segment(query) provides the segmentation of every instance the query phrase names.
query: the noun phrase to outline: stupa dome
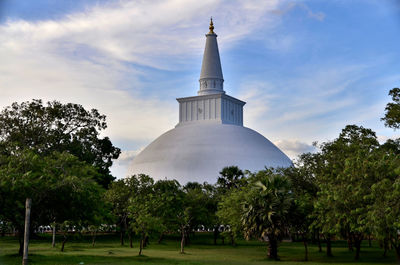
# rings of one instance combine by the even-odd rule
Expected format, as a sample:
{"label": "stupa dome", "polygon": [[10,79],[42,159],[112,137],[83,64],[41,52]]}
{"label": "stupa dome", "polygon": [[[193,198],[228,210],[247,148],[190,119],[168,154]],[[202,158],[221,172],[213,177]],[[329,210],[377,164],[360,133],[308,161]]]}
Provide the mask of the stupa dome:
{"label": "stupa dome", "polygon": [[149,175],[156,179],[177,179],[181,184],[191,181],[215,183],[221,170],[225,167],[234,165],[244,170],[245,169],[252,171],[263,169],[265,166],[270,167],[289,167],[292,163],[290,159],[272,143],[262,135],[251,129],[245,127],[229,124],[219,124],[211,123],[209,124],[196,124],[179,126],[161,135],[142,151],[139,155],[134,158],[131,170],[131,174],[138,173],[144,173]]}
{"label": "stupa dome", "polygon": [[179,122],[175,128],[165,133],[156,139],[134,158],[129,170],[129,175],[144,173],[156,179],[176,179],[182,184],[192,181],[215,183],[221,170],[228,166],[237,166],[243,170],[257,171],[269,167],[288,167],[292,165],[291,161],[280,149],[259,133],[243,126],[243,110],[244,102],[226,94],[223,88],[223,77],[217,42],[217,36],[214,32],[214,27],[211,20],[210,31],[206,36],[206,44],[199,82],[200,86],[197,96],[182,98],[178,98],[179,106]]}

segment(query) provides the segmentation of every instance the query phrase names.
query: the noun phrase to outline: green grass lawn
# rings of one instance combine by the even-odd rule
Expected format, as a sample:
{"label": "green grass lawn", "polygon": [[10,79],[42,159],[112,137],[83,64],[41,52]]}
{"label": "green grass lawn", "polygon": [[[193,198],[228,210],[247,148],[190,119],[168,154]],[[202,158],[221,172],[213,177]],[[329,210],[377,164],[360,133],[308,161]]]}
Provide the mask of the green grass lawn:
{"label": "green grass lawn", "polygon": [[[100,236],[95,247],[91,246],[90,237],[78,238],[72,238],[67,242],[64,252],[60,252],[60,238],[56,248],[51,248],[51,240],[49,236],[32,240],[29,249],[29,258],[30,264],[115,264],[119,265],[130,264],[230,264],[303,264],[396,264],[395,252],[390,251],[387,258],[382,257],[383,250],[374,242],[373,247],[368,247],[367,241],[363,243],[360,261],[354,261],[354,253],[347,250],[346,242],[334,242],[332,248],[334,257],[330,258],[326,257],[324,253],[319,253],[316,245],[309,245],[309,261],[304,263],[304,248],[302,243],[293,243],[285,242],[280,244],[279,251],[280,261],[271,261],[266,258],[266,243],[255,241],[239,241],[238,246],[222,245],[220,240],[216,246],[212,244],[212,236],[208,234],[196,234],[195,238],[185,250],[186,254],[179,254],[179,243],[178,238],[168,238],[161,244],[157,244],[155,240],[151,241],[149,246],[143,250],[144,256],[138,256],[138,242],[134,241],[134,249],[127,246],[120,246],[117,236]],[[16,255],[18,248],[18,242],[16,238],[10,237],[0,237],[0,264],[21,264],[22,258]]]}

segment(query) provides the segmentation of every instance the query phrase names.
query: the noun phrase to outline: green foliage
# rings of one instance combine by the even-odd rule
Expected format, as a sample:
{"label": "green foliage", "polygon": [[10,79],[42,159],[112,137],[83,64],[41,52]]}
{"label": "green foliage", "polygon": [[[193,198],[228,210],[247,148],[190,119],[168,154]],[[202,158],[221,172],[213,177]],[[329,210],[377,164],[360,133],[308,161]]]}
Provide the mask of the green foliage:
{"label": "green foliage", "polygon": [[245,234],[247,238],[254,236],[259,239],[264,236],[280,238],[282,236],[284,229],[287,225],[287,214],[290,208],[292,200],[292,196],[290,190],[290,182],[286,177],[278,174],[269,168],[258,172],[249,178],[250,186],[246,193],[244,209],[244,214],[242,217],[242,223],[244,227]]}
{"label": "green foliage", "polygon": [[154,180],[150,177],[143,174],[136,175],[130,176],[130,182],[132,182],[133,193],[134,195],[129,198],[129,206],[128,206],[130,222],[130,227],[136,234],[141,236],[140,244],[140,248],[139,255],[142,255],[142,250],[144,246],[146,238],[153,232],[158,232],[166,230],[164,226],[161,222],[155,211],[157,209],[157,205],[158,201],[156,199],[154,187]]}
{"label": "green foliage", "polygon": [[229,166],[231,167],[226,167],[221,171],[216,184],[218,190],[219,188],[220,192],[220,193],[224,193],[232,189],[235,189],[240,187],[246,184],[243,171],[236,166]]}
{"label": "green foliage", "polygon": [[157,216],[161,222],[164,229],[163,233],[168,231],[172,232],[176,231],[180,228],[179,224],[181,215],[184,207],[184,203],[185,195],[179,183],[175,180],[158,180],[154,185],[155,196],[154,199],[156,201],[155,212]]}
{"label": "green foliage", "polygon": [[242,235],[243,230],[242,217],[244,215],[245,205],[245,200],[247,192],[247,187],[243,187],[241,188],[232,190],[227,196],[223,196],[218,206],[217,216],[222,224],[229,225],[230,230],[229,234],[231,237],[233,244],[240,235]]}
{"label": "green foliage", "polygon": [[318,222],[327,225],[322,227],[322,231],[326,233],[339,233],[341,229],[348,229],[348,233],[363,233],[368,229],[365,221],[366,215],[366,206],[371,202],[364,196],[369,194],[371,185],[374,183],[375,177],[370,170],[369,159],[373,152],[379,145],[374,134],[371,130],[352,125],[346,127],[335,141],[322,144],[321,149],[321,154],[323,162],[323,166],[317,175],[317,179],[320,189],[316,207],[320,211]]}
{"label": "green foliage", "polygon": [[292,201],[292,194],[290,190],[290,181],[284,176],[271,169],[266,169],[251,175],[249,180],[250,186],[246,193],[244,209],[241,220],[246,238],[254,237],[259,238],[268,238],[269,244],[269,251],[268,256],[274,259],[278,259],[277,248],[278,250],[278,243],[282,238],[285,231],[289,224],[288,215]]}
{"label": "green foliage", "polygon": [[131,198],[133,197],[136,191],[137,187],[137,183],[135,178],[128,177],[123,179],[112,182],[109,188],[106,192],[105,197],[107,201],[112,205],[112,213],[116,222],[120,227],[121,237],[121,245],[123,245],[123,239],[126,229],[130,234],[132,231],[130,224],[131,219],[129,216],[129,207]]}
{"label": "green foliage", "polygon": [[0,169],[0,193],[2,198],[0,202],[0,218],[11,223],[18,231],[21,237],[24,225],[24,212],[25,214],[24,202],[26,198],[32,198],[31,224],[33,228],[44,224],[69,222],[78,225],[94,223],[107,212],[102,196],[103,190],[93,179],[98,173],[92,166],[80,161],[73,155],[66,153],[52,153],[51,155],[43,157],[29,150],[24,150],[20,152],[15,152],[13,156],[3,157],[2,166]]}
{"label": "green foliage", "polygon": [[0,153],[6,155],[12,155],[19,150],[28,149],[42,156],[47,156],[55,152],[61,153],[66,151],[75,156],[80,160],[94,166],[100,174],[95,176],[97,182],[106,188],[110,182],[114,179],[111,175],[109,169],[112,164],[112,159],[117,159],[120,153],[120,149],[113,146],[108,137],[100,138],[98,133],[106,128],[105,116],[101,114],[95,109],[88,111],[78,104],[63,104],[57,101],[48,102],[45,106],[41,100],[33,100],[30,102],[14,103],[10,106],[3,109],[0,114]]}
{"label": "green foliage", "polygon": [[393,148],[393,142],[389,145],[385,144],[376,152],[375,156],[372,169],[378,177],[375,182],[371,187],[371,193],[365,197],[374,202],[368,205],[367,219],[368,223],[374,236],[375,237],[385,242],[390,241],[400,260],[400,185],[400,161],[398,153],[397,154],[398,147]]}
{"label": "green foliage", "polygon": [[[376,214],[370,211],[376,208],[379,202],[374,196],[376,190],[380,187],[385,187],[379,184],[390,172],[390,163],[399,163],[396,153],[398,149],[393,141],[382,147],[379,144],[373,131],[353,125],[348,125],[341,133],[338,138],[331,142],[328,142],[321,145],[321,151],[318,155],[320,164],[316,171],[317,182],[319,187],[319,191],[315,205],[315,210],[314,215],[318,218],[314,221],[315,226],[319,226],[326,235],[335,234],[343,236],[355,244],[356,248],[356,259],[358,259],[360,251],[360,245],[363,238],[373,230],[376,230],[375,225],[371,221],[371,216]],[[392,150],[392,162],[387,156],[388,150]]]}
{"label": "green foliage", "polygon": [[290,228],[291,233],[302,237],[304,242],[306,242],[309,236],[309,232],[312,224],[315,218],[312,214],[314,209],[314,202],[317,196],[318,187],[317,187],[315,175],[313,173],[312,166],[316,155],[309,153],[300,156],[300,158],[296,166],[283,169],[283,174],[289,178],[291,183],[291,189],[293,198],[293,202],[289,212]]}
{"label": "green foliage", "polygon": [[385,126],[396,129],[400,128],[400,88],[392,88],[394,89],[390,90],[389,94],[392,98],[393,102],[388,103],[386,106],[385,111],[385,116],[381,119],[385,122]]}
{"label": "green foliage", "polygon": [[184,211],[186,216],[185,219],[189,220],[188,225],[191,229],[195,229],[202,225],[209,227],[215,225],[217,221],[216,218],[217,200],[215,190],[212,186],[206,183],[202,185],[197,183],[188,183],[184,188],[186,195],[185,194]]}

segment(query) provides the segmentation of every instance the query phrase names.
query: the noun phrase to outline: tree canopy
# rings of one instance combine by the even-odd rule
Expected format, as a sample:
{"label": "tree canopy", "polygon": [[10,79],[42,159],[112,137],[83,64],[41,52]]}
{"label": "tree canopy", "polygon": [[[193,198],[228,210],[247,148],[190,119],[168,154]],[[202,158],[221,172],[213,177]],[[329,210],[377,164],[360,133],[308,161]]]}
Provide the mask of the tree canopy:
{"label": "tree canopy", "polygon": [[393,98],[392,99],[393,102],[389,102],[386,106],[385,111],[385,116],[381,119],[385,122],[385,126],[396,129],[400,129],[400,88],[394,88],[389,91],[389,95]]}
{"label": "tree canopy", "polygon": [[40,100],[33,100],[29,102],[15,103],[3,109],[0,113],[0,153],[4,155],[13,155],[17,151],[23,149],[28,149],[42,156],[50,155],[54,151],[61,153],[65,151],[75,156],[80,160],[94,166],[99,173],[95,178],[98,183],[106,188],[114,178],[110,173],[110,168],[112,164],[112,159],[117,159],[120,153],[120,149],[114,146],[108,137],[101,138],[99,133],[107,127],[105,116],[100,114],[96,109],[86,110],[82,105],[70,103],[64,104],[57,101],[52,101],[45,104]]}

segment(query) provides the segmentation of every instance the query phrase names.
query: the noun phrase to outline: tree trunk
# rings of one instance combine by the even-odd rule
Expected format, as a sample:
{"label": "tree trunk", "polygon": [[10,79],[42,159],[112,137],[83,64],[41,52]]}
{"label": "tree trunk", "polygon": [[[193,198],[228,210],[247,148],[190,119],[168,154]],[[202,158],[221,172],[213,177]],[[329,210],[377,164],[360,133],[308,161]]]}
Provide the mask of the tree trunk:
{"label": "tree trunk", "polygon": [[333,256],[332,254],[331,243],[331,239],[329,234],[326,238],[326,242],[327,246],[326,245],[327,255],[328,257],[332,257]]}
{"label": "tree trunk", "polygon": [[268,236],[269,241],[268,258],[276,260],[278,260],[278,252],[277,247],[278,249],[277,243],[278,245],[277,238],[276,240],[275,236]]}
{"label": "tree trunk", "polygon": [[393,246],[395,250],[398,263],[399,265],[400,263],[400,245],[393,245]]}
{"label": "tree trunk", "polygon": [[317,240],[318,244],[319,252],[322,252],[322,247],[321,243],[319,229],[317,232]]}
{"label": "tree trunk", "polygon": [[97,231],[95,231],[97,230],[93,231],[92,238],[92,245],[94,248],[96,240],[96,235]]}
{"label": "tree trunk", "polygon": [[133,248],[133,242],[132,231],[129,231],[128,234],[129,240],[130,248]]}
{"label": "tree trunk", "polygon": [[231,230],[230,235],[231,241],[231,245],[233,246],[237,245],[235,243],[235,240],[233,232]]}
{"label": "tree trunk", "polygon": [[216,226],[214,226],[214,234],[213,232],[214,240],[214,245],[218,244],[217,243],[218,233],[219,235],[218,227]]}
{"label": "tree trunk", "polygon": [[32,199],[30,198],[26,198],[26,206],[25,223],[24,240],[23,259],[22,263],[23,265],[27,265],[28,263],[28,252],[29,240],[30,222],[30,215],[31,211]]}
{"label": "tree trunk", "polygon": [[55,241],[56,237],[56,224],[54,224],[52,231],[52,247],[54,248],[56,245],[56,239]]}
{"label": "tree trunk", "polygon": [[139,256],[142,255],[142,251],[145,239],[145,237],[144,232],[141,237],[140,244]]}
{"label": "tree trunk", "polygon": [[143,247],[146,248],[147,246],[148,244],[149,246],[149,236],[146,235],[144,239],[144,243]]}
{"label": "tree trunk", "polygon": [[397,260],[397,264],[400,264],[400,242],[399,237],[395,238],[391,237],[391,245],[393,249],[394,247],[396,254]]}
{"label": "tree trunk", "polygon": [[224,245],[224,241],[225,237],[226,236],[222,235],[221,236],[222,245]]}
{"label": "tree trunk", "polygon": [[348,244],[348,250],[352,252],[354,251],[353,246],[353,242],[351,236],[348,236],[347,242]]}
{"label": "tree trunk", "polygon": [[61,250],[62,253],[64,251],[64,247],[68,237],[67,234],[67,232],[64,232],[63,237],[62,245]]}
{"label": "tree trunk", "polygon": [[307,240],[304,234],[303,235],[303,242],[305,249],[305,256],[304,260],[307,261],[308,261],[308,251]]}
{"label": "tree trunk", "polygon": [[121,246],[125,245],[124,244],[124,240],[125,234],[124,224],[121,224],[120,238]]}
{"label": "tree trunk", "polygon": [[180,254],[184,254],[185,238],[185,234],[184,229],[181,229],[182,238],[181,239],[181,245]]}
{"label": "tree trunk", "polygon": [[383,246],[384,250],[383,257],[387,257],[387,253],[388,249],[389,240],[388,238],[384,238],[383,242]]}
{"label": "tree trunk", "polygon": [[356,249],[355,260],[358,260],[360,255],[361,242],[362,242],[363,237],[362,235],[358,235],[354,234],[353,236],[354,240],[354,242]]}
{"label": "tree trunk", "polygon": [[160,244],[161,244],[162,240],[163,240],[164,232],[161,232],[160,236],[157,243]]}
{"label": "tree trunk", "polygon": [[371,235],[368,236],[368,242],[370,248],[372,246],[371,239]]}

